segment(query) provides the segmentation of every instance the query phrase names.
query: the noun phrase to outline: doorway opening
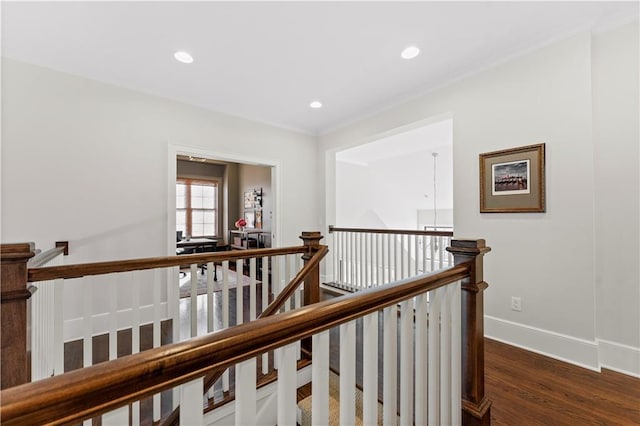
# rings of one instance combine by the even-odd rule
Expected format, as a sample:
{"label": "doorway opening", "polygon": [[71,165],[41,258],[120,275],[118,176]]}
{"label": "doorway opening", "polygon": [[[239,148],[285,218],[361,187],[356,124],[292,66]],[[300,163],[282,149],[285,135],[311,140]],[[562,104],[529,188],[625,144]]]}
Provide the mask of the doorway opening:
{"label": "doorway opening", "polygon": [[336,225],[344,227],[388,229],[451,230],[453,225],[453,119],[446,119],[403,132],[384,137],[369,143],[337,152],[335,172],[336,192]]}
{"label": "doorway opening", "polygon": [[185,148],[169,146],[168,236],[169,254],[173,254],[179,240],[215,240],[216,249],[230,249],[234,242],[234,233],[240,226],[258,242],[257,247],[277,247],[276,235],[278,198],[277,194],[278,174],[277,164],[271,164],[258,160]]}

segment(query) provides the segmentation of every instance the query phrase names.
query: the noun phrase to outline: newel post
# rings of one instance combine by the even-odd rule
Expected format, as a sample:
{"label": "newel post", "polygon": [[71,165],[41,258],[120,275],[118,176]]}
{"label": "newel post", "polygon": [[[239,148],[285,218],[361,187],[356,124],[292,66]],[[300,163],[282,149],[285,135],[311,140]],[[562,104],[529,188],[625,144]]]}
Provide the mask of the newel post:
{"label": "newel post", "polygon": [[0,251],[0,287],[1,305],[0,326],[1,330],[0,375],[0,388],[3,389],[29,382],[30,376],[29,359],[27,353],[29,344],[28,339],[28,327],[27,302],[31,295],[28,289],[27,274],[27,261],[36,254],[33,243],[22,243],[20,244],[2,244]]}
{"label": "newel post", "polygon": [[[304,286],[304,305],[306,306],[320,301],[320,271],[319,266],[314,268],[305,281]],[[318,250],[320,245],[320,241],[323,237],[320,232],[303,232],[300,237],[303,241],[305,247],[307,248],[302,257],[305,265],[309,263],[313,256]]]}
{"label": "newel post", "polygon": [[451,240],[451,247],[446,249],[453,254],[455,264],[471,262],[470,276],[462,280],[462,320],[462,348],[462,422],[464,426],[490,425],[491,421],[490,416],[491,401],[485,396],[484,379],[484,328],[483,291],[489,286],[483,279],[483,255],[491,250],[482,238],[477,240]]}
{"label": "newel post", "polygon": [[[305,280],[304,285],[304,306],[307,306],[316,303],[320,301],[320,271],[319,266],[316,266],[310,273]],[[304,231],[300,237],[303,241],[306,250],[302,257],[305,265],[308,264],[318,250],[320,245],[320,241],[323,237],[320,232],[308,232]],[[310,356],[312,352],[312,338],[309,337],[302,340],[301,345],[304,353],[306,351],[306,356]]]}

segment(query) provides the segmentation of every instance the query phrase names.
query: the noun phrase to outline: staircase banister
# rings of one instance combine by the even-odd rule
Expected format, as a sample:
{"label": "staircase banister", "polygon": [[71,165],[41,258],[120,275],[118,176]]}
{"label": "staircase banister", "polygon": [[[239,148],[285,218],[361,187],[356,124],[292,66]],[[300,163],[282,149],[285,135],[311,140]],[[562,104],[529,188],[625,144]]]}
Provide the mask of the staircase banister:
{"label": "staircase banister", "polygon": [[379,234],[406,235],[442,236],[450,237],[453,236],[453,231],[444,231],[422,230],[394,229],[380,229],[362,228],[340,227],[336,227],[330,224],[329,229],[329,233],[338,232],[366,233]]}
{"label": "staircase banister", "polygon": [[68,279],[96,275],[179,266],[187,266],[193,264],[197,264],[245,259],[260,257],[305,253],[306,246],[297,246],[282,248],[269,248],[233,251],[158,257],[76,264],[70,264],[62,266],[56,266],[28,269],[28,281],[33,282],[60,279]]}
{"label": "staircase banister", "polygon": [[105,412],[205,375],[208,371],[224,368],[347,322],[469,276],[474,262],[467,262],[429,274],[325,301],[236,326],[183,342],[171,344],[39,381],[10,388],[1,392],[0,415],[5,426],[49,423],[60,424],[75,421]]}
{"label": "staircase banister", "polygon": [[[314,254],[308,263],[298,272],[294,278],[278,295],[257,318],[259,319],[274,315],[283,307],[285,303],[303,282],[308,275],[317,267],[328,252],[328,246],[319,246],[318,250]],[[208,374],[205,378],[203,386],[206,392],[222,374],[226,370],[222,369],[219,369]]]}
{"label": "staircase banister", "polygon": [[29,268],[37,268],[41,267],[57,257],[61,255],[68,255],[68,242],[57,242],[55,247],[43,252],[39,252],[32,258],[28,261],[27,266]]}

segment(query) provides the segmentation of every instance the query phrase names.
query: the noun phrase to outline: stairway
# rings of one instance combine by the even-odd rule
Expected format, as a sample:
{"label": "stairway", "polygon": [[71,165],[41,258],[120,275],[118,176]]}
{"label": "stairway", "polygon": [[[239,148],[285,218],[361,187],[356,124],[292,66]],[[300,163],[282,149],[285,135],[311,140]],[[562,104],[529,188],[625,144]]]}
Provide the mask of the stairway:
{"label": "stairway", "polygon": [[[339,376],[330,370],[329,383],[329,417],[328,426],[339,426],[340,401],[339,390]],[[312,396],[310,395],[299,401],[298,406],[298,423],[302,426],[311,426],[311,418]],[[361,390],[357,386],[354,390],[355,394],[356,408],[356,421],[355,426],[362,426],[363,400],[363,395]],[[383,405],[378,401],[378,425],[382,425],[383,411]]]}

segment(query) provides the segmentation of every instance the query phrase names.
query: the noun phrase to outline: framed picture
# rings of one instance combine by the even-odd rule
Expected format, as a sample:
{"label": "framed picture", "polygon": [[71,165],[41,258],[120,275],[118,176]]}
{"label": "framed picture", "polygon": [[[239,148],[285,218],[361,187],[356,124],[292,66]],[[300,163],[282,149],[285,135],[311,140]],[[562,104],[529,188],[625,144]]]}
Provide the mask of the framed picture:
{"label": "framed picture", "polygon": [[246,228],[255,228],[255,212],[253,211],[245,211],[244,214],[244,218],[247,224],[246,223]]}
{"label": "framed picture", "polygon": [[479,158],[480,180],[480,213],[546,212],[545,197],[545,143],[480,154]]}
{"label": "framed picture", "polygon": [[244,208],[254,208],[254,192],[250,191],[248,192],[244,192]]}
{"label": "framed picture", "polygon": [[255,213],[255,228],[258,229],[262,229],[263,224],[262,223],[262,211],[256,210]]}

